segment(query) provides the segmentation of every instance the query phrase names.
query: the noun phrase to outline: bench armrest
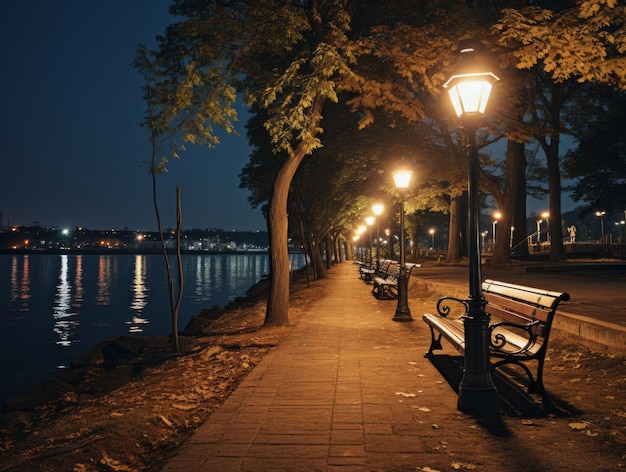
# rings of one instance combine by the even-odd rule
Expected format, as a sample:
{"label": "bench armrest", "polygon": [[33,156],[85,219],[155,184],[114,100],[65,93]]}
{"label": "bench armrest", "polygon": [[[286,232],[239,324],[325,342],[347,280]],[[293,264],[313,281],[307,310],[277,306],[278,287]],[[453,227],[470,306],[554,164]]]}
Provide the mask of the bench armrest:
{"label": "bench armrest", "polygon": [[460,299],[453,297],[441,297],[437,302],[436,308],[439,315],[443,317],[448,317],[452,311],[452,309],[449,302],[453,302],[462,305],[463,313],[455,318],[460,318],[464,316],[468,313],[469,307],[468,301]]}
{"label": "bench armrest", "polygon": [[[489,329],[492,334],[490,337],[490,346],[499,351],[504,351],[508,354],[522,354],[532,352],[537,340],[538,336],[535,331],[535,327],[541,322],[537,320],[530,323],[522,324],[505,321],[497,322],[490,325]],[[516,329],[516,333],[508,330],[493,333],[498,327],[511,328]]]}

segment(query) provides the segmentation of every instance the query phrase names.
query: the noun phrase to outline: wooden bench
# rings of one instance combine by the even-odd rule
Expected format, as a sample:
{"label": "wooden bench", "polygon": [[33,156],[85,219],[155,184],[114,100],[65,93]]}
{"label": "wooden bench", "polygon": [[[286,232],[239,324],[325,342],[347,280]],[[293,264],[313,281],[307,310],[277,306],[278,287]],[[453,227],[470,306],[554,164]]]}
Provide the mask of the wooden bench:
{"label": "wooden bench", "polygon": [[[376,298],[380,300],[387,299],[396,299],[398,295],[397,291],[398,289],[398,284],[399,266],[394,273],[390,273],[386,275],[382,274],[373,278],[374,286],[372,292]],[[410,275],[414,268],[422,266],[419,264],[408,263],[404,265],[408,268],[407,279]]]}
{"label": "wooden bench", "polygon": [[375,269],[370,265],[369,261],[358,260],[354,262],[359,267],[359,277],[367,282],[369,280],[374,276]]}
{"label": "wooden bench", "polygon": [[381,262],[378,269],[375,265],[362,265],[359,270],[360,272],[360,277],[367,283],[371,282],[374,278],[383,274],[389,274],[390,267],[393,262],[392,260],[388,260],[386,259]]}
{"label": "wooden bench", "polygon": [[[541,395],[544,406],[551,404],[543,383],[543,370],[548,341],[554,316],[560,302],[570,300],[569,294],[545,290],[488,279],[482,283],[483,296],[487,302],[485,310],[491,318],[489,323],[491,367],[495,369],[507,364],[518,366],[526,373],[529,381],[527,392]],[[445,296],[437,302],[437,314],[424,314],[423,319],[429,326],[431,333],[431,345],[424,357],[431,357],[434,350],[442,350],[441,339],[443,335],[463,356],[465,352],[464,320],[468,309],[468,301]],[[460,304],[455,311],[460,312],[460,316],[454,316],[450,302]],[[534,376],[527,364],[536,363]]]}

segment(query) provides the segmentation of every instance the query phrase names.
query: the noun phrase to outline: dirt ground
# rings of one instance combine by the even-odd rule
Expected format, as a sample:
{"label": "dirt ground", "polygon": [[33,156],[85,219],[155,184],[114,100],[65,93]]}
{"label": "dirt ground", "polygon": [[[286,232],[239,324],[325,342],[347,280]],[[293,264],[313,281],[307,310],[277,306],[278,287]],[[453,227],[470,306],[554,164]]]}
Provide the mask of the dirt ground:
{"label": "dirt ground", "polygon": [[[173,354],[166,349],[154,350],[129,363],[85,376],[82,391],[65,393],[57,400],[43,404],[31,411],[4,413],[0,419],[0,471],[158,471],[176,450],[213,412],[272,348],[278,345],[291,328],[262,328],[265,302],[231,310],[205,327],[203,335],[184,338],[183,354]],[[607,355],[569,344],[557,336],[552,340],[545,371],[545,385],[555,400],[556,408],[548,413],[543,409],[515,411],[515,405],[509,405],[510,416],[503,420],[506,427],[516,433],[510,447],[524,454],[519,445],[525,442],[544,443],[546,452],[558,455],[563,445],[556,446],[555,430],[573,433],[576,441],[569,441],[569,449],[579,450],[589,471],[626,469],[626,358]],[[490,425],[473,425],[455,431],[454,445],[456,461],[452,461],[449,470],[468,470],[476,468],[462,459],[476,452],[477,434],[491,441],[508,441],[505,437],[489,430]],[[291,297],[290,319],[295,323],[315,298],[323,295],[325,280],[313,282],[309,290],[301,282],[297,283]],[[432,294],[432,299],[411,300],[414,311],[431,310],[438,294]],[[614,469],[599,464],[613,463]],[[440,447],[447,447],[443,437]],[[562,470],[569,470],[565,461]]]}

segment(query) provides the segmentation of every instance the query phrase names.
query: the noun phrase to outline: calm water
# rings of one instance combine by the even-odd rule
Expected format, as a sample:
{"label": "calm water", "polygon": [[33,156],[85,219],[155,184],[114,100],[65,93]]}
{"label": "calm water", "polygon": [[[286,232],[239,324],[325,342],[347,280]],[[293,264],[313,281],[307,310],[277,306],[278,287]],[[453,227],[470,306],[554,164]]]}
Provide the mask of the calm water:
{"label": "calm water", "polygon": [[[0,255],[0,326],[2,338],[0,345],[0,401],[27,389],[39,381],[56,374],[59,370],[67,367],[70,361],[102,340],[132,333],[148,336],[170,334],[169,298],[163,255]],[[267,254],[253,254],[205,255],[183,255],[184,295],[179,317],[179,329],[183,329],[192,316],[217,304],[223,306],[238,296],[244,296],[247,290],[269,272],[269,258]],[[292,268],[304,265],[303,255],[292,255]]]}

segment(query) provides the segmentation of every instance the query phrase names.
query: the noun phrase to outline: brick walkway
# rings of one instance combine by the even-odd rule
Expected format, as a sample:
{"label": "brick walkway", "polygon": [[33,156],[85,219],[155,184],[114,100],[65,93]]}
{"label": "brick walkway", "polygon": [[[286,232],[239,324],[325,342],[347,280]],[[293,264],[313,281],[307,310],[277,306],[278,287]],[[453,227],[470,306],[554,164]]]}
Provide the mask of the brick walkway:
{"label": "brick walkway", "polygon": [[[433,366],[422,357],[430,342],[426,328],[416,332],[415,325],[423,322],[397,323],[391,320],[395,310],[395,301],[380,302],[370,295],[369,287],[360,280],[353,265],[346,263],[333,268],[329,293],[310,308],[310,316],[301,318],[285,340],[257,366],[228,399],[180,450],[163,471],[249,471],[364,470],[364,466],[387,470],[407,466],[414,467],[424,459],[423,432],[415,432],[416,417],[423,416],[413,402],[407,400],[419,395],[424,402],[436,404],[442,411],[456,410],[456,397]],[[429,386],[426,392],[418,386],[427,382]],[[433,420],[429,414],[428,427]]]}

